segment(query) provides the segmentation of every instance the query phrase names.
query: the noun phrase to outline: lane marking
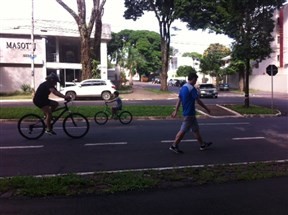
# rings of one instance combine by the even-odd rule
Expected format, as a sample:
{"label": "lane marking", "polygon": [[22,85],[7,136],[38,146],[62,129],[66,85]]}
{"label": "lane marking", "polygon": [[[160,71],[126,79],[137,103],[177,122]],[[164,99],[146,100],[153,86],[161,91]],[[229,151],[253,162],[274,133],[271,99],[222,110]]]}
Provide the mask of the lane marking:
{"label": "lane marking", "polygon": [[111,145],[125,145],[129,143],[125,142],[110,142],[112,143],[106,142],[108,143],[88,143],[83,145],[86,146],[96,146]]}
{"label": "lane marking", "polygon": [[[198,140],[194,139],[189,139],[185,140],[181,140],[181,142],[195,142]],[[173,140],[162,140],[161,143],[172,143],[175,141]]]}
{"label": "lane marking", "polygon": [[241,122],[239,123],[198,123],[201,125],[217,125],[215,126],[222,125],[247,125],[251,123],[247,122]]}
{"label": "lane marking", "polygon": [[[276,163],[284,163],[288,162],[288,159],[285,159],[281,160],[271,160],[257,161],[245,162],[225,163],[205,164],[199,164],[183,166],[163,167],[148,168],[132,169],[113,170],[101,171],[80,172],[71,172],[56,174],[52,174],[32,175],[28,175],[36,178],[51,177],[64,176],[68,175],[73,174],[81,176],[91,175],[95,174],[104,173],[118,173],[148,171],[158,171],[173,170],[177,169],[196,168],[214,167],[217,166],[229,166],[246,165],[257,164],[261,163],[265,164]],[[8,178],[14,176],[2,176],[0,179]]]}
{"label": "lane marking", "polygon": [[240,138],[232,138],[232,140],[254,140],[261,139],[265,139],[265,137],[240,137],[242,138],[238,137]]}
{"label": "lane marking", "polygon": [[10,146],[0,147],[0,150],[4,150],[15,149],[30,149],[43,148],[44,146],[45,145],[41,145],[37,146]]}

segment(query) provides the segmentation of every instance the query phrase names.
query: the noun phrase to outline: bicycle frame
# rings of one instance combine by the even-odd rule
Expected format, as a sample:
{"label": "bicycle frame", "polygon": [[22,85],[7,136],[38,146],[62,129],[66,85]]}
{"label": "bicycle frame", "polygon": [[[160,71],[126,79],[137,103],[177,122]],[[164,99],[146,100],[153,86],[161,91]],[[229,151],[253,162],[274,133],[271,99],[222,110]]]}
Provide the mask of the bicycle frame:
{"label": "bicycle frame", "polygon": [[70,112],[68,105],[67,104],[71,101],[65,101],[64,104],[64,106],[58,108],[54,111],[53,112],[53,113],[57,112],[61,110],[63,110],[61,113],[54,117],[56,118],[52,119],[51,125],[53,126],[62,116],[63,115],[65,115],[63,114],[67,112],[71,113]]}

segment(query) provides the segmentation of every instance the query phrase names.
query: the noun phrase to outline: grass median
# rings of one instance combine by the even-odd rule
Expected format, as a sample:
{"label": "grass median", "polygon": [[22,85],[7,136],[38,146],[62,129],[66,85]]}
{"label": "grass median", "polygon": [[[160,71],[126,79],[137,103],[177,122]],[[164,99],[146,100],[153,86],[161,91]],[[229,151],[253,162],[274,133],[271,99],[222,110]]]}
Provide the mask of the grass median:
{"label": "grass median", "polygon": [[[153,105],[149,106],[145,105],[136,105],[138,106],[126,105],[123,110],[127,110],[131,112],[134,117],[169,117],[173,111],[174,105]],[[0,115],[0,119],[19,119],[24,115],[29,113],[33,113],[43,115],[40,109],[36,107],[1,107]],[[242,105],[226,105],[224,106],[241,114],[249,114],[253,115],[266,114],[268,115],[272,113],[271,109],[263,107],[252,105],[248,108],[246,108]],[[104,109],[104,106],[77,106],[74,104],[70,107],[70,111],[82,113],[84,115],[89,118],[94,117],[95,113]],[[182,112],[181,107],[178,114],[180,117]],[[278,111],[274,109],[273,114],[279,113]]]}
{"label": "grass median", "polygon": [[159,189],[174,188],[188,186],[199,186],[209,184],[217,184],[229,182],[235,182],[256,180],[288,176],[288,162],[270,162],[268,163],[255,163],[227,165],[205,165],[198,167],[174,168],[163,170],[153,170],[113,172],[100,172],[84,176],[73,174],[49,177],[20,176],[9,178],[4,178],[0,179],[0,197],[4,198],[25,197],[38,197],[95,195],[112,194],[131,191],[147,191],[155,189]]}

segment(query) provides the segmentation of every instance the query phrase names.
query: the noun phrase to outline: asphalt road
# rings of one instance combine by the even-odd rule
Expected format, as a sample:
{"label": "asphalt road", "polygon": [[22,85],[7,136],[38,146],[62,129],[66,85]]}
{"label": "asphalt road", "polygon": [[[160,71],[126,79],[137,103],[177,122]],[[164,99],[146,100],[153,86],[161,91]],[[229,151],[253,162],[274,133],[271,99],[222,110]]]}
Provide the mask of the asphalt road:
{"label": "asphalt road", "polygon": [[58,136],[50,136],[46,135],[35,141],[27,140],[20,136],[16,128],[16,122],[0,123],[1,136],[0,151],[1,155],[0,176],[29,175],[56,174],[132,169],[153,168],[177,166],[184,166],[221,163],[233,163],[251,161],[281,160],[288,159],[288,121],[287,117],[272,117],[270,118],[247,118],[199,119],[200,125],[204,139],[208,141],[213,141],[213,146],[207,151],[199,151],[199,146],[192,135],[187,134],[180,146],[185,153],[181,155],[175,154],[168,150],[181,123],[181,119],[175,120],[135,120],[129,126],[122,125],[117,121],[110,121],[104,126],[97,125],[92,120],[90,131],[83,139],[71,139],[65,135],[60,126],[55,128]]}

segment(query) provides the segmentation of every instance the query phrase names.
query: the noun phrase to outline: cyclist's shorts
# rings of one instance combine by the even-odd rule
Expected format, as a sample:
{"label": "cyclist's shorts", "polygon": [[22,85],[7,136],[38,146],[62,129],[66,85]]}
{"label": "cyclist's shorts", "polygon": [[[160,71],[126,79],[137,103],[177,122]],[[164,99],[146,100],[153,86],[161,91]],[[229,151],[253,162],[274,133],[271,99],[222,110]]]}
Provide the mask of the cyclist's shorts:
{"label": "cyclist's shorts", "polygon": [[41,109],[42,108],[45,106],[57,106],[58,104],[58,102],[53,100],[47,99],[49,100],[39,100],[41,101],[33,100],[33,101],[36,106]]}

